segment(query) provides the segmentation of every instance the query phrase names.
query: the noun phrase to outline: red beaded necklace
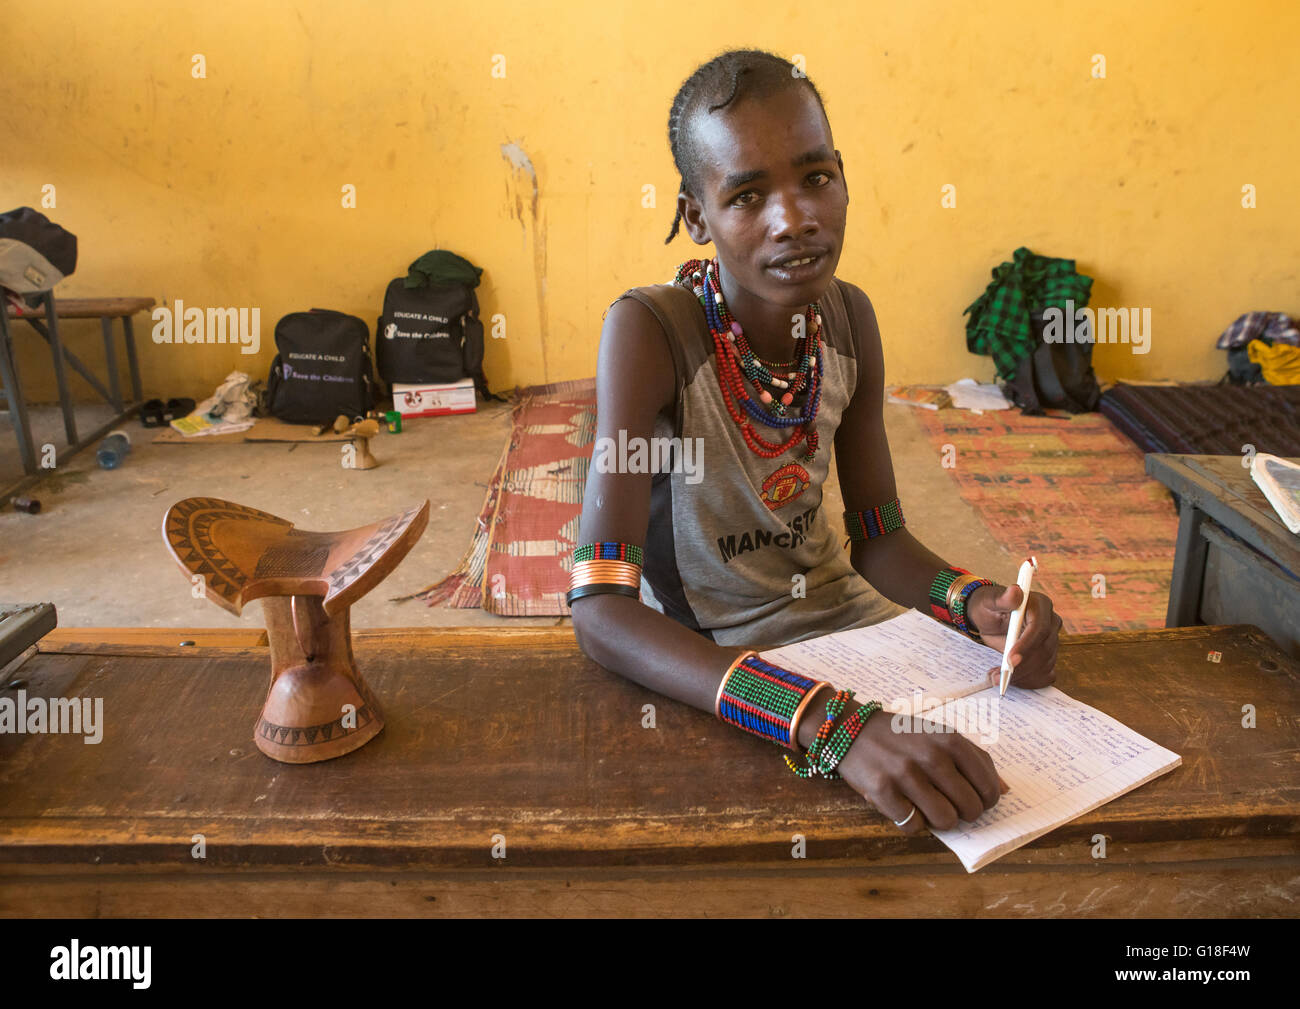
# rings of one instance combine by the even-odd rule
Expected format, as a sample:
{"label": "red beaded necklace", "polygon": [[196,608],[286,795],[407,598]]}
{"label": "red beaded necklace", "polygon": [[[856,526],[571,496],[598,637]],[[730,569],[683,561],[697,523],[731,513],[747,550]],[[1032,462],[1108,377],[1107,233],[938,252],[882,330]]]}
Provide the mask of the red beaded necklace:
{"label": "red beaded necklace", "polygon": [[[820,401],[822,360],[820,342],[822,319],[818,303],[810,304],[806,312],[804,334],[796,342],[796,356],[789,364],[798,366],[790,371],[756,357],[745,339],[742,328],[725,307],[715,261],[690,260],[680,266],[674,282],[693,291],[701,301],[715,345],[715,362],[725,407],[751,451],[765,458],[776,458],[806,440],[805,462],[814,459],[819,444],[815,423]],[[770,442],[757,433],[752,422],[755,418],[770,427],[794,429],[784,442]],[[806,386],[807,397],[801,413],[792,417],[786,412],[797,394]],[[758,394],[756,400],[747,393],[744,378],[748,378]],[[779,399],[763,385],[779,390]]]}

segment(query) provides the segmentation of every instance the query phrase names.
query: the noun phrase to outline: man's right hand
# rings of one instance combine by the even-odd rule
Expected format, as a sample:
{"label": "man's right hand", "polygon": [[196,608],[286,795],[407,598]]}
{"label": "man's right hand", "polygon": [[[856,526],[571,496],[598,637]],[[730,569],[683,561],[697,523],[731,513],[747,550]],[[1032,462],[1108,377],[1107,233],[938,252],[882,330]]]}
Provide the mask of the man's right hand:
{"label": "man's right hand", "polygon": [[[996,804],[1003,790],[991,756],[958,732],[926,733],[894,730],[892,713],[882,710],[871,715],[837,769],[844,780],[894,822],[905,820],[915,806],[916,813],[900,830],[911,836],[929,829],[949,830],[962,821],[971,822]],[[916,723],[909,717],[905,722],[909,729]]]}

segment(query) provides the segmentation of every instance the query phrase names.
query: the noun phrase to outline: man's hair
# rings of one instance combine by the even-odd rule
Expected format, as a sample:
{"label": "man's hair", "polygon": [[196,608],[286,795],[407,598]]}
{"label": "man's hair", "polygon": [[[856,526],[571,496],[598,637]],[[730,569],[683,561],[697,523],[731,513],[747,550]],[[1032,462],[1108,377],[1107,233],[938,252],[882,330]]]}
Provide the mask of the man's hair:
{"label": "man's hair", "polygon": [[[675,165],[681,176],[680,192],[700,199],[702,191],[702,155],[694,124],[699,115],[720,110],[741,97],[765,98],[803,85],[812,90],[825,118],[825,105],[815,85],[790,62],[768,51],[753,49],[726,51],[698,67],[682,84],[672,104],[668,125],[669,142]],[[665,244],[670,243],[678,232],[681,216],[679,208]]]}

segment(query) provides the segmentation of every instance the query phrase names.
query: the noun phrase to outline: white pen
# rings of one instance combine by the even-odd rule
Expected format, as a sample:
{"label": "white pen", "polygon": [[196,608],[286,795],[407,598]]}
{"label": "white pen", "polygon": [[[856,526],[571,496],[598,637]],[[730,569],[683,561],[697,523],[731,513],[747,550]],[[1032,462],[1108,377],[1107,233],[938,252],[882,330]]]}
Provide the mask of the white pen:
{"label": "white pen", "polygon": [[1013,669],[1009,659],[1021,631],[1025,611],[1031,588],[1033,574],[1037,567],[1036,556],[1031,556],[1022,563],[1018,575],[1017,583],[1022,592],[1022,602],[1010,616],[1001,667],[1000,696],[1004,695],[1009,685]]}

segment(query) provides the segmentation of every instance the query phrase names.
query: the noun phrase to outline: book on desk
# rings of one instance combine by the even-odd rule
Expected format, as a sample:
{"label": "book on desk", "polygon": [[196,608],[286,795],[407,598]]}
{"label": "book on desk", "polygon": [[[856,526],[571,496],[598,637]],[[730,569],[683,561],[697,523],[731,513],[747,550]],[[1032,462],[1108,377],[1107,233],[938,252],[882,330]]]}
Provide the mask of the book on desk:
{"label": "book on desk", "polygon": [[930,831],[952,850],[970,872],[1177,767],[1182,758],[1053,686],[1034,690],[1012,687],[1000,698],[997,679],[988,675],[1000,665],[1002,653],[972,640],[915,609],[890,620],[762,651],[763,658],[815,679],[829,681],[841,689],[852,689],[860,700],[879,700],[885,709],[873,717],[891,717],[895,731],[958,731],[989,753],[1010,791],[973,823],[960,822],[953,830]]}

